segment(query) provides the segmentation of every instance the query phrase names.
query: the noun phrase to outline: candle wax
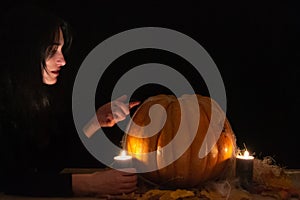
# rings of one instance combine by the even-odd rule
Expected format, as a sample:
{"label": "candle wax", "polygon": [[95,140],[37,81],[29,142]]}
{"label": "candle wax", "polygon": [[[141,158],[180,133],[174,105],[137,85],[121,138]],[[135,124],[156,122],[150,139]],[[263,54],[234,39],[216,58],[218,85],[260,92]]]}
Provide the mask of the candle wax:
{"label": "candle wax", "polygon": [[115,156],[114,159],[113,167],[116,168],[120,168],[118,169],[125,168],[131,168],[132,166],[132,157],[128,155],[122,155],[118,156]]}
{"label": "candle wax", "polygon": [[240,182],[242,186],[247,186],[251,185],[253,177],[253,165],[254,157],[252,156],[245,157],[241,156],[237,156],[236,159],[236,177],[238,177]]}

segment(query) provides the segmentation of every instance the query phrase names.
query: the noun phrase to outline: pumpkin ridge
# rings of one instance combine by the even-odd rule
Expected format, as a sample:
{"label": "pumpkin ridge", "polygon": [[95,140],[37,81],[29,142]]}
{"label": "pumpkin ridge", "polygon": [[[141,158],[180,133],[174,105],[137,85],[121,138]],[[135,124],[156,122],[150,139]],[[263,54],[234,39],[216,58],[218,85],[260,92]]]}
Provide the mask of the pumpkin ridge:
{"label": "pumpkin ridge", "polygon": [[[199,159],[197,155],[199,150],[196,143],[197,142],[198,134],[200,123],[201,112],[200,110],[199,103],[197,102],[195,106],[197,106],[199,110],[199,115],[195,116],[191,116],[191,118],[195,118],[193,117],[199,118],[196,123],[198,123],[196,130],[196,132],[194,138],[190,138],[192,137],[189,133],[192,131],[190,127],[187,127],[187,131],[189,139],[193,139],[193,140],[190,146],[184,154],[183,156],[187,157],[187,161],[184,161],[186,162],[182,164],[189,163],[194,163],[196,159],[197,160]],[[195,174],[194,173],[195,169],[196,171],[197,169],[196,165],[193,165],[193,167],[189,166],[185,167],[186,171],[187,177],[185,181],[186,182],[184,186],[187,187],[195,185],[197,182],[198,177],[199,179],[199,175]],[[197,98],[197,96],[193,95],[189,95],[184,97],[185,101],[184,101],[186,105],[186,109],[190,109],[186,112],[189,113],[193,114],[195,110],[194,108],[190,106],[190,103],[193,103],[193,100],[192,102],[188,102],[192,99],[190,97],[194,98],[195,97]],[[188,120],[190,119],[186,118],[184,119]],[[188,180],[193,180],[191,181],[186,181]],[[196,99],[197,101],[198,101],[198,99]]]}
{"label": "pumpkin ridge", "polygon": [[[179,177],[184,177],[182,178],[174,181],[175,183],[175,185],[177,181],[179,185],[181,181],[182,182],[181,184],[184,188],[186,185],[186,179],[188,179],[188,177],[185,177],[184,174],[189,174],[190,170],[190,167],[185,165],[185,163],[189,163],[192,159],[191,158],[191,152],[192,148],[187,148],[177,160],[175,160],[174,165],[178,170],[175,170],[179,172]],[[188,96],[184,96],[178,99],[180,104],[178,106],[181,110],[180,106],[182,106],[182,108],[183,114],[182,112],[179,118],[182,119],[180,122],[179,126],[185,126],[186,128],[184,134],[186,138],[182,138],[183,140],[187,140],[191,139],[189,134],[191,131],[189,126],[186,126],[190,119],[189,117],[193,118],[191,117],[193,116],[188,116],[188,113],[190,113],[189,98],[185,98]],[[176,147],[173,143],[172,147],[176,149]],[[176,173],[174,175],[176,178]],[[185,166],[185,167],[181,167],[181,166]],[[178,130],[177,133],[178,135]]]}
{"label": "pumpkin ridge", "polygon": [[[160,133],[159,138],[159,142],[156,143],[162,147],[164,147],[169,144],[169,143],[174,137],[174,135],[169,135],[170,130],[173,130],[171,131],[172,133],[174,128],[171,120],[172,120],[171,116],[175,115],[174,114],[173,112],[176,110],[172,109],[168,109],[173,107],[176,105],[177,101],[170,101],[170,102],[168,105],[167,111],[168,117],[167,121],[168,120],[163,128]],[[173,175],[169,173],[172,172],[175,170],[175,166],[171,165],[168,165],[163,168],[162,167],[159,171],[160,174],[164,174],[169,183],[169,181],[174,179]],[[165,156],[163,152],[162,151],[162,155],[157,157],[157,160],[159,168],[160,168],[159,164],[163,165],[165,164],[163,156]],[[173,158],[173,154],[171,155],[165,155]],[[178,129],[178,128],[179,127],[175,128]]]}
{"label": "pumpkin ridge", "polygon": [[[224,139],[224,135],[225,134],[221,133],[218,138],[217,142],[214,146],[216,146],[217,154],[217,160],[215,164],[216,167],[215,168],[214,172],[211,172],[211,177],[217,177],[217,174],[221,174],[219,173],[224,170],[223,166],[226,166],[222,163],[225,162],[224,155],[222,147],[223,147],[222,142]],[[205,117],[208,117],[209,121],[211,120],[212,106],[214,106],[214,108],[217,108],[213,111],[218,111],[214,114],[220,115],[222,116],[224,114],[220,107],[218,105],[213,99],[206,97],[201,97],[202,99],[202,103],[206,105],[202,107],[206,110],[207,116]],[[224,125],[226,121],[226,117],[224,123]],[[210,110],[207,109],[211,108],[210,109]],[[210,156],[209,156],[210,158],[212,157]],[[212,147],[214,148],[216,147]],[[210,106],[207,106],[208,105]],[[211,152],[212,154],[212,151]]]}
{"label": "pumpkin ridge", "polygon": [[[203,167],[199,170],[199,174],[201,174],[201,178],[202,178],[204,182],[210,174],[211,174],[209,166],[207,165],[209,157],[210,157],[210,152],[206,157],[202,158],[199,158],[199,152],[203,145],[204,139],[206,135],[208,130],[208,126],[210,122],[210,118],[207,115],[206,109],[204,107],[201,103],[199,103],[202,97],[199,94],[198,99],[198,101],[200,113],[200,117],[199,122],[198,132],[201,137],[199,139],[200,146],[197,148],[197,157],[200,161],[200,162]],[[205,133],[206,134],[201,134],[201,133]]]}

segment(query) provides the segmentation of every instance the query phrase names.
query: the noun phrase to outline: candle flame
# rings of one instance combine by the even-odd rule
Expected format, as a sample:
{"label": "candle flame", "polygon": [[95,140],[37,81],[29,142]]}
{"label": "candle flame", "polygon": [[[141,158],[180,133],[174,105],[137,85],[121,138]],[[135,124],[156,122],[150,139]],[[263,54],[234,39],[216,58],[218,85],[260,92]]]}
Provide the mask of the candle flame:
{"label": "candle flame", "polygon": [[124,150],[122,150],[120,154],[120,156],[126,156],[126,151]]}
{"label": "candle flame", "polygon": [[249,152],[246,150],[244,153],[244,157],[249,157]]}
{"label": "candle flame", "polygon": [[242,159],[247,159],[245,160],[254,159],[254,157],[250,155],[249,151],[247,149],[246,151],[245,149],[244,154],[239,153],[236,157]]}
{"label": "candle flame", "polygon": [[132,159],[132,156],[128,155],[127,155],[125,150],[122,150],[119,155],[114,157],[114,160],[128,160]]}

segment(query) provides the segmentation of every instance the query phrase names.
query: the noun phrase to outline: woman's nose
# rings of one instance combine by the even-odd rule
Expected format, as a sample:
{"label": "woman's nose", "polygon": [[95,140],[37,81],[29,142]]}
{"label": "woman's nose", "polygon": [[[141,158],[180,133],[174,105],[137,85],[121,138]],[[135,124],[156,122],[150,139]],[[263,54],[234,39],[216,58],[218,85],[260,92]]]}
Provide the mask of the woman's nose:
{"label": "woman's nose", "polygon": [[57,56],[56,63],[61,66],[64,66],[66,63],[63,53],[59,53]]}

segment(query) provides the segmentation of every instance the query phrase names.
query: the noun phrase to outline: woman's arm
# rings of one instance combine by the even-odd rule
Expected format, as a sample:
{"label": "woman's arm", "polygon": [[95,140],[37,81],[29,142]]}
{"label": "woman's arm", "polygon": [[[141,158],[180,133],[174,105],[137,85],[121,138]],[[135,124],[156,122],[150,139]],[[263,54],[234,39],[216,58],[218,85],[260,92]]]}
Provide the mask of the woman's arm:
{"label": "woman's arm", "polygon": [[114,169],[110,169],[93,173],[94,174],[72,174],[72,186],[73,192],[75,196],[96,196],[108,194],[113,195],[111,194],[116,194],[129,193],[135,191],[137,188],[137,177],[135,173],[135,169],[129,168],[125,171],[119,171]]}

